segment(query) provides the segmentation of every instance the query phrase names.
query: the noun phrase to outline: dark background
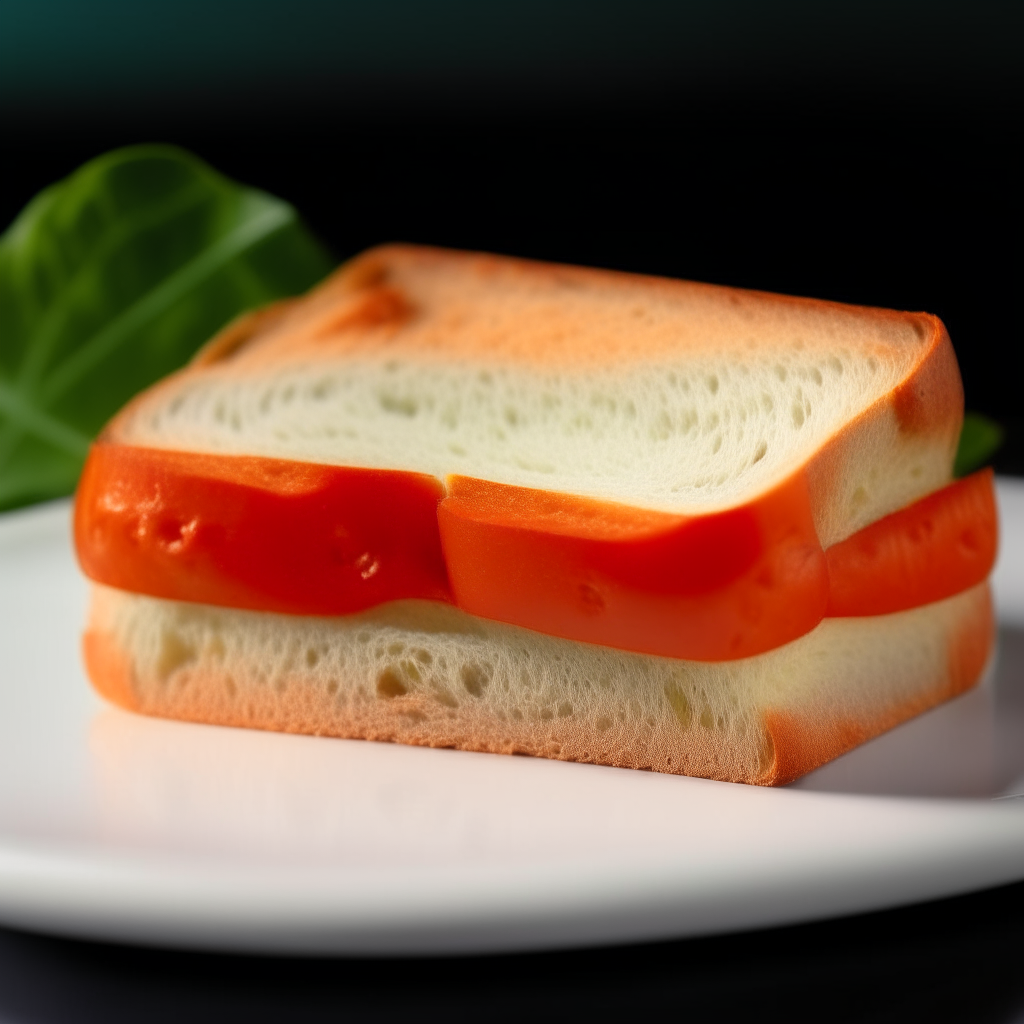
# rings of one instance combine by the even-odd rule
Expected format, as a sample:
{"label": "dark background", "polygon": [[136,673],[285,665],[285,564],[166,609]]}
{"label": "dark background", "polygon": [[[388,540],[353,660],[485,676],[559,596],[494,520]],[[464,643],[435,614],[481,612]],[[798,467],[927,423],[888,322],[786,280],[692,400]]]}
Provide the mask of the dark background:
{"label": "dark background", "polygon": [[[709,3],[399,0],[371,3],[261,2],[9,2],[0,2],[0,222],[6,224],[36,191],[107,148],[142,141],[178,142],[228,174],[291,200],[339,259],[383,240],[427,242],[938,313],[950,330],[962,367],[968,407],[1002,420],[1009,433],[996,467],[1024,473],[1024,414],[1014,356],[1020,341],[1021,164],[1017,149],[1024,108],[1024,5],[988,3]],[[1018,886],[919,908],[796,929],[598,953],[393,964],[263,960],[152,953],[0,933],[0,1020],[456,1020],[564,1016],[610,1019],[670,1012],[677,1019],[1009,1021],[1024,1005],[1024,889]]]}
{"label": "dark background", "polygon": [[0,931],[0,1020],[5,1024],[225,1024],[526,1024],[553,1021],[676,1024],[925,1024],[1020,1024],[1024,1017],[1021,951],[1024,946],[1024,883],[976,895],[837,921],[723,937],[596,950],[495,957],[404,960],[286,959],[203,955],[84,943]]}
{"label": "dark background", "polygon": [[379,0],[375,3],[157,0],[151,2],[7,1],[0,11],[0,222],[7,223],[34,192],[109,147],[137,141],[172,141],[192,149],[226,173],[291,200],[339,259],[389,239],[426,242],[936,313],[947,323],[961,363],[969,408],[1010,422],[1000,468],[1024,471],[1019,384],[1009,358],[1019,343],[1021,163],[1017,151],[1024,94],[1024,7],[1018,3],[831,3],[683,2]]}

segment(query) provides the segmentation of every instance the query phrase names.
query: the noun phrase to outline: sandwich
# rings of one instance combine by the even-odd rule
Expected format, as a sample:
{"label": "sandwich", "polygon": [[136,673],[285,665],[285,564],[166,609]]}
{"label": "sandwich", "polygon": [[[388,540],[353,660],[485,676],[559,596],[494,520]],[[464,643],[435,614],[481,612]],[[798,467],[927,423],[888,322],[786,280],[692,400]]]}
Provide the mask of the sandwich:
{"label": "sandwich", "polygon": [[948,333],[938,318],[693,283],[397,244],[364,252],[307,295],[245,315],[214,338],[187,367],[139,395],[116,416],[92,447],[76,497],[75,538],[80,565],[95,585],[83,646],[88,675],[103,697],[134,711],[207,723],[548,757],[769,785],[787,782],[977,682],[991,652],[995,629],[988,583],[998,538],[991,472],[951,479],[964,399]]}

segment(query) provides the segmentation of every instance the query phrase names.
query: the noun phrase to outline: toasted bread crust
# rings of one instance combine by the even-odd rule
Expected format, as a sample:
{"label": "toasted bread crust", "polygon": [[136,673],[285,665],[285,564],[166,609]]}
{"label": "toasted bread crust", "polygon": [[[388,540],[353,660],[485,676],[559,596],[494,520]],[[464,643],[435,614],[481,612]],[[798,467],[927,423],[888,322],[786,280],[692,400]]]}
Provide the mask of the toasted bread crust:
{"label": "toasted bread crust", "polygon": [[[416,366],[517,367],[530,374],[574,374],[650,366],[663,359],[707,353],[741,362],[755,352],[815,351],[825,360],[838,351],[857,351],[859,357],[902,368],[890,389],[807,450],[799,447],[743,495],[715,499],[712,487],[697,502],[691,484],[678,505],[628,500],[619,494],[589,496],[689,515],[739,506],[804,469],[811,487],[811,510],[823,548],[948,483],[962,416],[962,388],[949,336],[937,317],[613,272],[411,246],[381,246],[353,259],[303,299],[280,303],[234,322],[204,348],[189,367],[136,398],[110,424],[104,436],[109,442],[187,449],[144,425],[150,416],[194,384],[229,374],[230,380],[263,379],[301,367],[344,367],[352,361],[394,360]],[[248,450],[237,433],[203,449],[363,466],[332,458],[331,449]],[[371,464],[380,468],[472,476],[453,458],[448,466]],[[483,474],[493,481],[544,488],[544,476],[511,479]],[[546,489],[586,495],[570,486]]]}
{"label": "toasted bread crust", "polygon": [[98,693],[110,702],[129,710],[139,710],[134,684],[134,672],[129,654],[119,644],[112,634],[101,629],[89,629],[84,632],[82,639],[82,653],[86,671]]}
{"label": "toasted bread crust", "polygon": [[[963,388],[950,337],[940,319],[927,314],[904,314],[926,342],[914,367],[898,386],[875,402],[824,443],[806,467],[817,531],[825,547],[836,544],[881,517],[869,493],[879,487],[879,473],[885,474],[889,487],[884,514],[890,513],[947,484],[952,478],[952,469],[963,418]],[[887,465],[879,466],[877,448],[888,448]]]}
{"label": "toasted bread crust", "polygon": [[[517,753],[766,785],[785,784],[858,744],[967,689],[978,680],[995,639],[992,606],[987,584],[938,604],[874,619],[825,620],[814,632],[782,649],[727,669],[626,654],[544,637],[438,609],[448,620],[422,623],[436,613],[412,611],[417,628],[396,631],[388,617],[355,618],[350,625],[321,619],[322,628],[292,617],[185,606],[97,588],[85,641],[87,668],[99,693],[128,710],[198,722],[501,753]],[[502,670],[486,652],[527,650],[548,676],[523,681],[512,657],[513,692],[498,693]],[[263,656],[236,656],[240,639],[278,651],[276,666]],[[382,661],[360,662],[351,643],[380,646]],[[345,654],[347,670],[325,670],[332,642]],[[580,684],[580,674],[596,682],[603,672],[629,677],[595,687]],[[738,731],[720,714],[744,715],[748,725]],[[716,711],[694,698],[696,692],[730,712]],[[455,650],[463,665],[443,668]]]}
{"label": "toasted bread crust", "polygon": [[[535,366],[554,365],[574,369],[587,365],[618,366],[632,358],[653,358],[684,348],[701,349],[724,340],[723,321],[744,321],[754,331],[766,329],[768,314],[790,318],[804,328],[801,345],[831,349],[836,325],[855,319],[868,325],[884,344],[923,342],[928,351],[944,328],[938,318],[926,313],[911,313],[683,280],[423,246],[392,244],[375,247],[349,260],[315,290],[301,306],[246,357],[256,362],[281,355],[272,335],[292,346],[314,339],[348,353],[381,340],[343,331],[349,326],[368,322],[351,314],[386,290],[390,293],[416,275],[461,275],[453,294],[443,294],[447,316],[426,326],[414,338],[417,353],[427,351],[448,359],[481,357]],[[481,288],[501,287],[519,291],[559,288],[539,320],[517,323],[515,332],[496,322],[489,331],[464,332],[459,328],[476,296],[458,297],[467,280],[479,282]],[[600,294],[658,301],[690,321],[682,329],[679,320],[653,323],[635,315],[623,324],[608,324],[606,330],[588,320],[585,331],[579,329],[588,304]],[[410,301],[395,305],[396,316],[368,318],[373,326],[399,327],[416,307],[415,294]],[[582,310],[571,302],[574,292],[583,294]],[[738,351],[747,347],[746,339],[730,341]],[[399,351],[405,343],[403,338],[391,338]]]}
{"label": "toasted bread crust", "polygon": [[770,710],[765,717],[775,755],[767,784],[776,785],[786,784],[855,747],[936,705],[964,693],[977,683],[991,654],[995,636],[995,619],[990,595],[986,587],[983,599],[965,608],[964,618],[954,625],[948,639],[947,669],[943,676],[937,677],[932,687],[918,691],[897,704],[880,707],[875,714],[861,717],[840,718],[826,723],[790,710]]}

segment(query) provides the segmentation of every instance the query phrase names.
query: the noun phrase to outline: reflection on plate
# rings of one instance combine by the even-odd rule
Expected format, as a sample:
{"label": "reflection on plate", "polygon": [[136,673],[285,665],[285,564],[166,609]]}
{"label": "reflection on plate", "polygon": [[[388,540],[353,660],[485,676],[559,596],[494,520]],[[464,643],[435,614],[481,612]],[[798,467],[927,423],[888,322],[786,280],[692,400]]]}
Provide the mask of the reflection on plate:
{"label": "reflection on plate", "polygon": [[1024,801],[991,798],[1024,794],[1024,483],[999,482],[1004,541],[995,583],[1001,626],[999,655],[983,685],[825,766],[786,790],[772,790],[586,765],[243,731],[147,719],[106,706],[90,692],[80,668],[77,645],[87,590],[72,561],[65,502],[0,518],[0,921],[68,934],[215,948],[372,953],[507,950],[690,935],[884,907],[1024,877]]}

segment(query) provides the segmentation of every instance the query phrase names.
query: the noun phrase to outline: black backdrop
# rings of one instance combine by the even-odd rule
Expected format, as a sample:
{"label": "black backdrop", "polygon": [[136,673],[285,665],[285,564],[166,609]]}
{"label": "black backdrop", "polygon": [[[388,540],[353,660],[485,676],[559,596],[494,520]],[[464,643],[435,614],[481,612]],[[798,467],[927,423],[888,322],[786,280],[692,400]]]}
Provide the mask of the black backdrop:
{"label": "black backdrop", "polygon": [[138,5],[37,0],[0,31],[0,220],[5,224],[36,190],[109,147],[137,141],[171,141],[189,147],[228,174],[291,200],[340,259],[380,241],[403,240],[465,247],[937,313],[949,327],[963,370],[968,407],[1010,422],[1011,433],[1002,468],[1024,470],[1016,424],[1019,385],[1009,365],[1020,335],[1020,158],[1015,150],[1024,106],[1024,7],[1018,4],[802,4],[609,2],[433,3],[218,2]]}
{"label": "black backdrop", "polygon": [[291,200],[340,259],[380,241],[414,241],[610,267],[860,303],[937,312],[947,324],[960,357],[969,405],[1005,417],[1017,410],[1017,384],[1000,365],[1004,348],[1020,335],[1019,159],[1013,151],[1021,110],[1003,102],[978,108],[969,102],[887,104],[883,98],[818,97],[812,93],[745,98],[729,95],[694,102],[685,95],[661,94],[598,108],[593,104],[457,109],[430,114],[386,107],[370,113],[314,103],[294,115],[260,122],[249,115],[188,118],[163,110],[149,118],[107,117],[14,126],[7,135],[0,211],[7,222],[34,191],[106,148],[133,141],[172,141],[192,149],[224,172]]}
{"label": "black backdrop", "polygon": [[[107,148],[142,141],[178,142],[230,175],[291,200],[340,260],[375,242],[405,239],[939,313],[950,330],[963,369],[968,407],[1003,420],[1010,434],[996,466],[1024,473],[1024,419],[1013,355],[1020,342],[1020,158],[1015,147],[1024,107],[1021,4],[781,4],[537,3],[381,3],[157,2],[142,4],[37,2],[0,8],[0,222],[7,223],[35,191]],[[607,1019],[647,1012],[784,1020],[1008,1020],[1024,995],[1018,960],[1024,924],[1024,889],[1020,886],[926,907],[793,930],[608,952],[392,965],[237,960],[142,953],[0,933],[0,1011],[22,1019],[369,1020],[544,1016],[544,1010]]]}
{"label": "black backdrop", "polygon": [[975,895],[844,920],[729,936],[619,948],[495,957],[388,960],[259,958],[147,950],[30,936],[0,930],[0,1020],[5,1024],[378,1024],[523,1024],[551,1021],[747,1024],[1020,1024],[1024,1017],[1020,953],[1024,930],[1024,883]]}

